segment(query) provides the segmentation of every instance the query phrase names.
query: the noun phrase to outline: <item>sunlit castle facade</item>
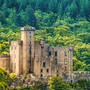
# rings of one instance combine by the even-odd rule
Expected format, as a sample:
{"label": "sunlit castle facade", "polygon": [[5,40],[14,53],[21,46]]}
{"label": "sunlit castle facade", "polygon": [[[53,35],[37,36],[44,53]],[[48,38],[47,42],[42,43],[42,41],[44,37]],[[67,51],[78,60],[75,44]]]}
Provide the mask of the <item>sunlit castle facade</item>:
{"label": "sunlit castle facade", "polygon": [[29,73],[33,73],[40,77],[49,76],[62,76],[62,72],[67,71],[71,71],[69,72],[73,71],[73,59],[72,61],[73,55],[74,45],[69,45],[69,47],[58,47],[48,46],[48,44],[44,44],[46,43],[42,40],[44,39],[40,39],[40,41],[34,41],[34,36],[35,28],[33,27],[22,27],[21,30],[21,38],[17,39],[17,41],[12,41],[12,39],[9,39],[10,50],[10,54],[0,54],[0,67],[2,67],[6,69],[9,73],[16,73],[17,76],[18,74],[18,76],[22,74],[25,75]]}

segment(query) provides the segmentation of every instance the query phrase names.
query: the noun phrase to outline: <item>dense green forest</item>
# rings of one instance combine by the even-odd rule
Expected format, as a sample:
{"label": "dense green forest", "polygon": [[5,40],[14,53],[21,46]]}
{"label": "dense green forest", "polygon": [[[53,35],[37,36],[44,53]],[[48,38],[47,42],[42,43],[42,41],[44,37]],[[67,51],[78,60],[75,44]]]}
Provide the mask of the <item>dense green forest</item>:
{"label": "dense green forest", "polygon": [[75,45],[73,61],[73,66],[74,64],[73,70],[82,71],[90,71],[90,11],[90,0],[0,0],[0,53],[6,54],[9,53],[9,49],[8,38],[12,38],[14,40],[21,37],[20,34],[20,27],[27,26],[27,27],[30,26],[36,27],[35,36],[35,40],[37,40],[37,42],[40,38],[44,38],[42,39],[51,46],[69,46],[69,44],[73,44]]}

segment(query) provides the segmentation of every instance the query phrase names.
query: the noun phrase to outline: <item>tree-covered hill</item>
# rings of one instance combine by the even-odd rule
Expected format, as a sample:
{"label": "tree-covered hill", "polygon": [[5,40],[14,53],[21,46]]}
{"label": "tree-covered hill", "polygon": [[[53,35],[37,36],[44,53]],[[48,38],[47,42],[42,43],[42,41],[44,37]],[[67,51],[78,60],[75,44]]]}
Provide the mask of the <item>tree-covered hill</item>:
{"label": "tree-covered hill", "polygon": [[83,71],[90,71],[90,15],[89,17],[90,13],[90,0],[0,0],[0,41],[0,53],[9,53],[9,51],[8,38],[12,38],[14,40],[21,37],[20,34],[20,27],[27,26],[32,26],[36,27],[35,36],[35,40],[40,40],[38,39],[43,38],[45,42],[49,44],[51,46],[69,46],[69,44],[73,44],[75,45],[73,61],[74,66],[73,68],[74,70]]}

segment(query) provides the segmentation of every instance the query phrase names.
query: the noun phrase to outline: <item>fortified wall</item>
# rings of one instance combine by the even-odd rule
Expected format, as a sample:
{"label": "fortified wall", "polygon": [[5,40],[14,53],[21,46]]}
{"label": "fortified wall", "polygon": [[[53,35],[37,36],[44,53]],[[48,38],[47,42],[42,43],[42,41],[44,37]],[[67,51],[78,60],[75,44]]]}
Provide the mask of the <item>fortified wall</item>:
{"label": "fortified wall", "polygon": [[89,71],[75,71],[71,72],[64,72],[62,73],[62,77],[63,81],[65,81],[67,83],[75,83],[79,81],[77,80],[83,79],[88,80],[86,81],[90,80],[90,75]]}
{"label": "fortified wall", "polygon": [[0,67],[5,68],[9,74],[10,64],[10,54],[0,54]]}

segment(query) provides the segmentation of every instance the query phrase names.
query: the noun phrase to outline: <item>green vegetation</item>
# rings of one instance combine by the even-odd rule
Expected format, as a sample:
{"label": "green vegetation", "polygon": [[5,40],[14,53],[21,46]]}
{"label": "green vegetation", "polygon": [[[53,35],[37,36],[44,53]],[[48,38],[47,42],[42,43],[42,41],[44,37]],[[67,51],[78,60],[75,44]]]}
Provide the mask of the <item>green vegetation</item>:
{"label": "green vegetation", "polygon": [[74,64],[73,70],[76,71],[90,71],[90,11],[90,0],[44,0],[46,1],[42,0],[0,0],[0,53],[7,54],[9,53],[9,49],[8,38],[13,38],[11,39],[16,40],[21,37],[20,34],[20,27],[27,26],[31,26],[36,27],[35,36],[35,40],[37,40],[37,42],[40,38],[44,38],[42,39],[51,46],[69,46],[69,44],[73,44],[75,45],[73,61],[73,66]]}
{"label": "green vegetation", "polygon": [[82,70],[83,71],[90,71],[90,30],[90,14],[89,10],[90,10],[89,0],[48,0],[44,1],[44,0],[6,0],[0,0],[0,41],[0,53],[7,54],[9,53],[9,49],[8,38],[13,38],[11,39],[16,40],[21,37],[20,34],[20,27],[27,26],[32,26],[36,27],[35,36],[35,40],[37,40],[37,41],[41,38],[43,38],[45,42],[46,43],[47,43],[51,46],[69,46],[69,44],[73,44],[75,45],[74,54],[74,59],[73,57],[74,65],[73,70],[78,71]]}
{"label": "green vegetation", "polygon": [[6,70],[2,68],[0,68],[0,90],[9,90],[9,88],[7,84],[9,75],[8,75]]}

